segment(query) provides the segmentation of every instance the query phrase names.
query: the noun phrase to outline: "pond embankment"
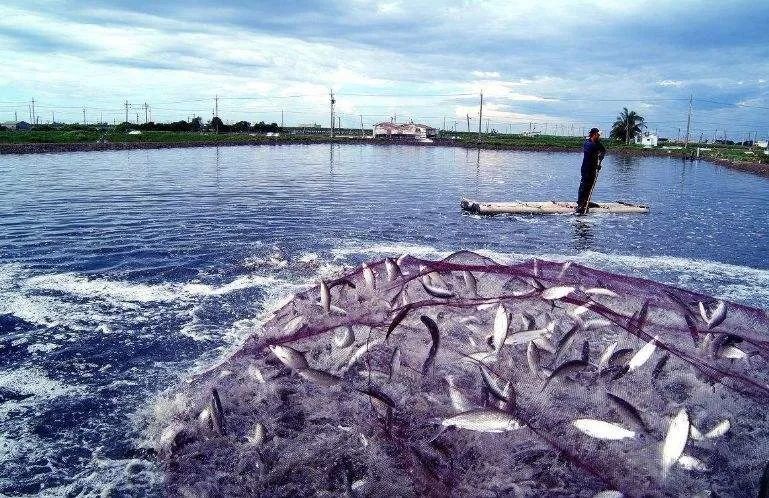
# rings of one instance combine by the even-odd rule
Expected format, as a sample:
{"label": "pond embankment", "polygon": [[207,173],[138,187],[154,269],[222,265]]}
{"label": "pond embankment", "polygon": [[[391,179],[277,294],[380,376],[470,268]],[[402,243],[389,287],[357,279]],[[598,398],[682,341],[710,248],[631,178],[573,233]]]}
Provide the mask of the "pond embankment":
{"label": "pond embankment", "polygon": [[[432,147],[455,147],[488,150],[503,150],[545,152],[580,152],[581,148],[571,145],[555,144],[551,145],[493,141],[477,143],[473,141],[435,138],[430,142],[379,140],[359,137],[299,137],[291,136],[241,139],[164,141],[88,142],[56,143],[0,143],[0,154],[27,154],[125,150],[157,149],[199,147],[217,147],[271,145],[352,144],[367,144],[381,146],[404,145]],[[620,146],[615,148],[610,146],[607,153],[628,156],[659,157],[674,157],[693,161],[698,159],[733,169],[769,177],[769,164],[760,162],[738,160],[733,158],[704,155],[698,158],[694,157],[692,151],[680,149],[652,149]]]}

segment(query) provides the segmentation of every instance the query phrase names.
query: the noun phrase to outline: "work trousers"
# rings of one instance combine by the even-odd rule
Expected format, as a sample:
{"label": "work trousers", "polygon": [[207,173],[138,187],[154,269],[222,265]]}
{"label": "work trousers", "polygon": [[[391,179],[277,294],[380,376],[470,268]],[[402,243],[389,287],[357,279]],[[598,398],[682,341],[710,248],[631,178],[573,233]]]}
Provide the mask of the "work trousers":
{"label": "work trousers", "polygon": [[596,180],[597,172],[597,168],[589,165],[583,165],[581,169],[581,181],[579,186],[577,203],[579,207],[586,207],[588,202],[588,198]]}

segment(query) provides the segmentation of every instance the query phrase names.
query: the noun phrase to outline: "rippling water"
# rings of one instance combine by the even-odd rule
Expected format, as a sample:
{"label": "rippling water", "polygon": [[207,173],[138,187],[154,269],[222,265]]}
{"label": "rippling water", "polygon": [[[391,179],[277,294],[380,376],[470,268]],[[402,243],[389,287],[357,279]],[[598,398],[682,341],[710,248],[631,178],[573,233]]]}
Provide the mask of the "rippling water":
{"label": "rippling water", "polygon": [[364,260],[405,252],[433,258],[461,249],[477,250],[500,261],[521,260],[537,255],[650,278],[764,308],[769,308],[769,242],[765,223],[769,216],[767,180],[707,164],[660,158],[607,157],[594,196],[595,200],[627,200],[651,205],[649,216],[505,216],[486,218],[462,214],[457,206],[461,195],[486,200],[572,200],[576,195],[581,157],[575,154],[474,151],[451,148],[316,145],[132,151],[0,157],[0,400],[0,492],[8,494],[159,493],[163,482],[143,428],[155,409],[153,397],[193,373],[209,367],[259,324],[260,313],[302,286]]}

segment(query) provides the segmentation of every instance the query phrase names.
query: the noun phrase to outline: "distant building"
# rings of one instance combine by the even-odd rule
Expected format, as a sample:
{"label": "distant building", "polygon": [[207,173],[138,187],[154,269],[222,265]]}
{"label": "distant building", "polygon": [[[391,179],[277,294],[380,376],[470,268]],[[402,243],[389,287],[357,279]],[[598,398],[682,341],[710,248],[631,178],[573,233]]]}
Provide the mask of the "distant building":
{"label": "distant building", "polygon": [[765,140],[759,140],[755,141],[755,146],[761,148],[767,148],[769,145],[769,141]]}
{"label": "distant building", "polygon": [[15,121],[10,121],[1,123],[4,127],[10,130],[29,130],[33,127],[30,123],[23,121],[13,122]]}
{"label": "distant building", "polygon": [[648,132],[643,132],[635,137],[634,142],[643,146],[649,146],[656,147],[658,144],[658,137],[656,134]]}
{"label": "distant building", "polygon": [[437,137],[437,130],[429,126],[422,124],[411,123],[405,124],[400,124],[389,122],[383,122],[374,125],[373,132],[373,138],[403,139],[424,139]]}

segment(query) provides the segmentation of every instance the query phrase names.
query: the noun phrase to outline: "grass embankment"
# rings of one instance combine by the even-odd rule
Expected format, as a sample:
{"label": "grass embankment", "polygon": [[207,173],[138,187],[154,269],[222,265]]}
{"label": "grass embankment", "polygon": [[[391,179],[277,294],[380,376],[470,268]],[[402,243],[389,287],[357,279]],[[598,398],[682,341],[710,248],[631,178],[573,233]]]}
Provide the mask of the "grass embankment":
{"label": "grass embankment", "polygon": [[[286,129],[277,137],[268,137],[264,134],[250,133],[179,132],[165,131],[144,131],[139,135],[128,134],[123,128],[102,130],[84,126],[81,129],[67,130],[0,131],[0,146],[7,144],[19,145],[28,144],[95,144],[99,142],[117,144],[123,143],[138,144],[199,144],[310,143],[326,143],[330,141],[328,134],[304,134],[298,129]],[[752,148],[740,145],[718,144],[690,144],[688,149],[659,147],[647,148],[638,145],[604,140],[607,147],[611,153],[682,157],[695,157],[697,147],[709,149],[700,151],[699,158],[726,164],[732,164],[739,168],[769,174],[769,155],[764,154],[764,149]],[[482,134],[480,147],[500,149],[581,151],[583,138],[546,135]],[[478,133],[457,132],[448,132],[435,142],[440,144],[478,147]],[[339,141],[361,139],[360,130],[338,130]],[[669,144],[674,148],[678,144]]]}

